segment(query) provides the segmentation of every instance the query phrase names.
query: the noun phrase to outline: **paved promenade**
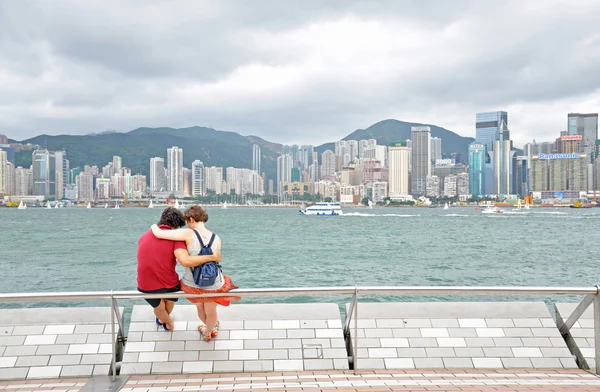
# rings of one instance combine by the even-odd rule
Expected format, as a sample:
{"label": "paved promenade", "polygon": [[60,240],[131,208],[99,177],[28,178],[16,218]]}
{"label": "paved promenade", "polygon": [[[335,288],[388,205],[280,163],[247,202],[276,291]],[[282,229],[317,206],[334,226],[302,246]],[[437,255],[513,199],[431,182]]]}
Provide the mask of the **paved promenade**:
{"label": "paved promenade", "polygon": [[[475,391],[536,391],[561,392],[576,391],[580,392],[593,391],[600,391],[600,377],[582,370],[565,369],[559,370],[506,369],[492,370],[439,370],[365,371],[355,375],[350,371],[283,372],[173,375],[149,375],[131,376],[120,391],[128,392],[189,391],[233,391],[237,392],[298,391],[435,391],[441,392]],[[6,392],[45,391],[92,391],[86,385],[88,378],[66,379],[9,381],[0,382],[0,391]]]}

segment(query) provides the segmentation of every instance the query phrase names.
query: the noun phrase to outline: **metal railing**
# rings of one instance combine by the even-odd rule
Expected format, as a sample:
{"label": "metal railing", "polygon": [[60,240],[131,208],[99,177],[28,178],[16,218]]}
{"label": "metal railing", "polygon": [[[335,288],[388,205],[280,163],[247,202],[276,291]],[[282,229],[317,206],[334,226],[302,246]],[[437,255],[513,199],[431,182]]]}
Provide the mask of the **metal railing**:
{"label": "metal railing", "polygon": [[[300,288],[272,288],[236,289],[226,293],[203,294],[169,293],[169,298],[195,298],[228,296],[251,297],[308,296],[331,295],[351,295],[352,299],[346,318],[344,329],[344,336],[349,339],[352,321],[354,321],[354,335],[352,345],[352,355],[354,374],[358,372],[358,295],[421,295],[425,294],[476,295],[494,294],[517,295],[585,295],[585,297],[568,318],[566,322],[558,321],[557,326],[563,336],[568,335],[571,328],[589,306],[593,303],[595,355],[595,372],[600,375],[600,287],[505,287],[489,286],[483,287],[453,286],[381,286],[379,287],[322,287]],[[112,380],[116,380],[116,367],[117,359],[116,348],[118,337],[115,328],[115,318],[119,326],[119,332],[124,330],[117,302],[120,299],[142,299],[163,298],[166,294],[149,294],[136,291],[99,291],[94,292],[32,293],[0,293],[0,302],[36,302],[82,300],[109,300],[111,305],[112,364]]]}

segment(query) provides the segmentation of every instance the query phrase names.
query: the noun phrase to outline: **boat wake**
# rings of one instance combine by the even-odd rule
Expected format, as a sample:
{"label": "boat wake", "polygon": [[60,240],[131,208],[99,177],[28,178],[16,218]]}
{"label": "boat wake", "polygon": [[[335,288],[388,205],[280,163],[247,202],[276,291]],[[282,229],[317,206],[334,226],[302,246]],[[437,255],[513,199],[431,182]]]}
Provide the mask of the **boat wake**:
{"label": "boat wake", "polygon": [[403,214],[370,214],[364,213],[354,212],[352,213],[345,213],[340,216],[353,216],[374,217],[416,217],[421,215]]}
{"label": "boat wake", "polygon": [[442,216],[451,217],[467,217],[470,215],[462,214],[445,214]]}
{"label": "boat wake", "polygon": [[566,212],[552,211],[537,211],[534,213],[539,214],[544,214],[561,215],[567,215],[567,213]]}
{"label": "boat wake", "polygon": [[511,211],[506,211],[503,213],[507,214],[518,215],[526,215],[530,213],[528,212]]}

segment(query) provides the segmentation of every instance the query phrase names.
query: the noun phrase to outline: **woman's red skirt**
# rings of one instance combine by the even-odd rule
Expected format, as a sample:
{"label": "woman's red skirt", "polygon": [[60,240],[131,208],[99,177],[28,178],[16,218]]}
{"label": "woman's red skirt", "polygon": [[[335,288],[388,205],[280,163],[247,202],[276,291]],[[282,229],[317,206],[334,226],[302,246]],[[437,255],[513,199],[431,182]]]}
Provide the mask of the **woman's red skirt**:
{"label": "woman's red skirt", "polygon": [[[223,293],[228,292],[233,289],[237,289],[239,286],[234,285],[231,280],[229,276],[223,274],[224,283],[222,287],[218,289],[214,290],[206,290],[198,288],[185,285],[182,280],[180,283],[182,291],[189,294],[198,294],[219,293]],[[232,296],[227,296],[223,297],[195,298],[188,298],[189,301],[193,303],[216,303],[223,306],[229,306],[231,301],[240,301],[242,297]]]}

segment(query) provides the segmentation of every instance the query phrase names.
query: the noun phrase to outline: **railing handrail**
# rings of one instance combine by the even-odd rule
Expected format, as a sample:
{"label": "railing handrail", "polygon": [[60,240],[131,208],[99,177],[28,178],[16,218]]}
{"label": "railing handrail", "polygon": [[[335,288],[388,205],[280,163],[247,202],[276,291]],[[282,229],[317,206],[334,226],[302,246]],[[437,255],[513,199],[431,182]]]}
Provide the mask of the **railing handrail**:
{"label": "railing handrail", "polygon": [[[494,294],[517,295],[521,294],[548,295],[592,295],[599,294],[600,290],[597,286],[591,287],[553,287],[531,286],[363,286],[344,286],[340,287],[309,287],[287,288],[255,288],[235,289],[225,293],[197,294],[190,294],[182,292],[168,293],[169,298],[188,298],[234,296],[244,297],[318,295],[352,295],[356,294],[367,295],[396,295],[409,294],[413,295],[426,294],[451,294],[455,295],[468,294],[473,295]],[[106,291],[72,292],[17,293],[0,293],[0,302],[21,302],[69,300],[118,299],[140,299],[163,298],[166,294],[152,294],[131,290],[129,291]]]}

